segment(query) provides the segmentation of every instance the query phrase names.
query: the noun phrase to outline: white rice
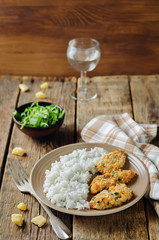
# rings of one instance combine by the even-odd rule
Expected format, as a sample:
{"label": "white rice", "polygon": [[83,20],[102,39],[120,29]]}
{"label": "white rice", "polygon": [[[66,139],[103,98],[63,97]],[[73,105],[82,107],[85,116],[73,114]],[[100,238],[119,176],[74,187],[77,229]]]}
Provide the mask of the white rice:
{"label": "white rice", "polygon": [[54,204],[61,207],[65,207],[68,209],[72,209],[74,208],[80,210],[80,209],[89,208],[89,204],[87,200],[88,193],[89,191],[89,187],[88,183],[91,177],[96,171],[95,167],[96,163],[101,157],[107,153],[103,148],[98,148],[96,147],[88,151],[86,149],[82,149],[75,150],[71,153],[67,155],[60,156],[60,161],[57,161],[51,165],[51,170],[46,170],[46,175],[43,187],[47,198]]}

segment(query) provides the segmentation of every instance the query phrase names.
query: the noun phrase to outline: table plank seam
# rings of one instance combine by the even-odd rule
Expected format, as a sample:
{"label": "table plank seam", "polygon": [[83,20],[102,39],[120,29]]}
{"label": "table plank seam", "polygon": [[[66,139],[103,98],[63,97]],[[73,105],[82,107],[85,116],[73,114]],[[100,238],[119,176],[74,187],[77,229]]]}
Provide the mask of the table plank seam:
{"label": "table plank seam", "polygon": [[[5,149],[2,163],[0,175],[0,190],[1,188],[1,187],[3,179],[5,169],[7,161],[7,158],[8,154],[11,141],[12,134],[14,125],[13,119],[12,119],[10,124],[9,133],[7,140]],[[17,107],[19,100],[20,94],[20,90],[18,90],[18,92],[15,104],[15,108]]]}
{"label": "table plank seam", "polygon": [[131,76],[128,75],[127,78],[128,76],[128,84],[130,96],[130,100],[132,109],[132,116],[134,120],[134,109],[132,97],[132,93],[131,82]]}

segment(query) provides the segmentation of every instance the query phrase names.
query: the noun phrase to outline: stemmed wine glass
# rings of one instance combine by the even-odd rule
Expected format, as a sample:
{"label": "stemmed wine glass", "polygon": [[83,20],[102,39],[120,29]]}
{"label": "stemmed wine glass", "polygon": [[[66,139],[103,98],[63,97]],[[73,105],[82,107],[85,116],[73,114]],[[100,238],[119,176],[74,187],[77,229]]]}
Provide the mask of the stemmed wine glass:
{"label": "stemmed wine glass", "polygon": [[77,90],[77,91],[70,94],[71,98],[75,100],[86,101],[88,101],[96,98],[97,94],[94,90],[87,86],[87,79],[86,75],[87,71],[91,71],[95,68],[99,61],[101,55],[99,43],[97,40],[88,38],[78,38],[70,41],[69,40],[67,51],[67,55],[68,61],[73,68],[81,72],[81,85]]}

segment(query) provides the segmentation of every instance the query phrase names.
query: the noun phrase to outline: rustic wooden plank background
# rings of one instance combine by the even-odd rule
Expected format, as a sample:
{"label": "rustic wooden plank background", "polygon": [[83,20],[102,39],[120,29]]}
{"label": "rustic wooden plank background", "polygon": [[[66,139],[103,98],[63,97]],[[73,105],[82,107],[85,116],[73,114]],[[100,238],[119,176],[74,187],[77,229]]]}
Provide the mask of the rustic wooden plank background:
{"label": "rustic wooden plank background", "polygon": [[[155,75],[153,76],[118,76],[96,77],[90,78],[89,81],[97,90],[99,94],[98,98],[89,102],[76,102],[70,99],[69,93],[75,89],[77,78],[63,78],[34,77],[1,77],[0,86],[5,89],[0,88],[1,111],[2,107],[9,103],[9,108],[6,113],[2,112],[6,121],[2,120],[6,127],[7,131],[0,124],[4,141],[0,141],[1,153],[3,157],[6,146],[9,147],[8,154],[5,158],[18,158],[28,173],[29,174],[34,164],[46,153],[60,146],[81,141],[80,133],[84,125],[95,116],[102,114],[119,114],[127,111],[137,122],[144,123],[158,123],[158,112],[159,106],[158,95],[159,77]],[[126,210],[109,216],[95,217],[91,217],[91,226],[89,217],[71,216],[54,211],[68,226],[73,232],[73,240],[87,240],[128,239],[157,240],[159,237],[159,229],[158,231],[159,219],[154,210],[150,205],[147,200],[141,199],[137,204]],[[2,206],[0,216],[2,220],[0,226],[0,239],[12,240],[23,239],[28,240],[33,239],[46,240],[57,239],[49,224],[47,216],[34,198],[28,195],[20,193],[17,189],[6,167],[4,172],[1,190],[1,202]],[[67,114],[63,125],[57,135],[46,140],[36,140],[29,137],[20,132],[15,126],[13,129],[9,146],[6,145],[8,141],[7,136],[11,123],[9,116],[12,112],[17,101],[18,105],[27,102],[36,100],[35,93],[40,90],[40,84],[47,79],[49,82],[49,88],[44,90],[47,97],[46,101],[51,101],[60,105],[66,110]],[[20,228],[11,223],[11,214],[19,212],[15,206],[23,200],[28,206],[28,211],[23,214],[25,221],[24,227]],[[40,213],[47,218],[47,222],[45,226],[40,229],[30,223],[30,219]],[[18,145],[26,149],[27,154],[23,157],[13,156],[11,152],[14,147]],[[18,92],[18,83],[23,81],[29,86],[30,91],[25,93]],[[154,142],[159,146],[159,134]]]}
{"label": "rustic wooden plank background", "polygon": [[159,1],[153,0],[149,1],[145,0],[137,0],[131,1],[127,0],[113,1],[107,0],[93,1],[87,0],[83,1],[65,0],[22,0],[2,0],[0,4],[0,74],[34,75],[57,76],[67,76],[78,75],[78,72],[74,71],[67,62],[66,53],[67,44],[70,39],[77,37],[86,37],[97,38],[101,45],[102,56],[98,66],[94,71],[90,72],[90,76],[118,74],[155,74],[159,72]]}
{"label": "rustic wooden plank background", "polygon": [[154,75],[152,76],[131,76],[130,80],[131,78],[130,84],[131,82],[132,97],[134,112],[134,117],[137,122],[142,123],[149,123],[153,124],[154,123],[159,125],[159,83],[158,85],[159,80],[159,76],[158,75]]}
{"label": "rustic wooden plank background", "polygon": [[[136,122],[143,123],[157,124],[159,127],[159,77],[158,75],[154,75],[152,76],[131,76],[130,79],[130,86],[132,99],[134,114],[134,119]],[[149,231],[149,236],[150,240],[154,240],[159,238],[159,218],[157,218],[153,208],[152,207],[146,200],[145,202],[146,209],[147,215],[147,223]],[[159,147],[159,130],[157,136],[152,143]]]}
{"label": "rustic wooden plank background", "polygon": [[14,77],[10,78],[9,76],[0,76],[0,129],[1,133],[0,144],[0,181],[2,176],[3,175],[1,175],[3,171],[5,159],[6,159],[7,151],[10,135],[11,130],[12,126],[12,115],[13,111],[15,108],[18,96],[19,91],[18,86],[20,81],[20,77]]}
{"label": "rustic wooden plank background", "polygon": [[[91,217],[91,227],[90,224],[90,217],[84,217],[75,216],[73,219],[73,224],[74,240],[85,240],[89,239],[94,240],[110,240],[121,239],[125,240],[125,236],[127,236],[127,239],[142,239],[144,240],[148,238],[146,226],[146,219],[144,213],[144,204],[141,200],[131,208],[127,209],[124,214],[121,212],[107,216],[97,217]],[[80,134],[82,129],[85,125],[88,122],[94,117],[105,114],[111,115],[115,115],[120,114],[127,112],[132,116],[133,115],[131,99],[130,96],[129,81],[127,76],[112,76],[110,77],[95,77],[90,80],[96,89],[98,93],[98,98],[94,100],[87,103],[83,102],[77,102],[77,126],[78,140],[81,141]],[[136,231],[136,226],[138,226],[138,231]],[[91,228],[91,232],[86,230]]]}
{"label": "rustic wooden plank background", "polygon": [[[1,203],[3,203],[3,209],[1,209],[1,220],[2,218],[1,225],[0,238],[9,240],[22,239],[28,240],[33,239],[45,240],[58,239],[54,232],[51,228],[48,217],[44,210],[32,196],[25,194],[20,193],[12,180],[12,179],[7,167],[5,169],[1,191]],[[46,140],[41,140],[33,139],[29,136],[25,135],[14,126],[10,144],[7,158],[18,159],[21,163],[28,174],[29,175],[33,166],[43,155],[52,150],[65,144],[69,144],[74,142],[74,129],[75,107],[75,101],[71,100],[68,93],[75,87],[75,79],[69,78],[64,80],[54,78],[54,81],[49,81],[49,88],[44,90],[47,97],[46,101],[54,102],[64,108],[67,113],[63,125],[57,133]],[[35,94],[40,88],[40,84],[44,81],[46,81],[46,78],[40,78],[36,77],[32,78],[26,77],[22,77],[21,80],[29,86],[30,91],[20,94],[19,98],[18,105],[28,102],[32,101],[36,101]],[[17,226],[11,223],[11,215],[14,213],[20,213],[16,206],[20,202],[24,202],[27,206],[27,211],[22,214],[24,218],[24,226],[21,228],[17,228]],[[46,217],[47,221],[45,227],[38,229],[39,228],[31,223],[31,219],[40,214]],[[71,230],[72,220],[72,216],[63,214],[59,212],[55,212],[66,224]],[[19,146],[25,149],[26,155],[22,157],[16,156],[12,154],[13,148]],[[8,103],[12,101],[12,95],[10,95],[10,99],[8,99]],[[10,119],[8,116],[8,120]]]}

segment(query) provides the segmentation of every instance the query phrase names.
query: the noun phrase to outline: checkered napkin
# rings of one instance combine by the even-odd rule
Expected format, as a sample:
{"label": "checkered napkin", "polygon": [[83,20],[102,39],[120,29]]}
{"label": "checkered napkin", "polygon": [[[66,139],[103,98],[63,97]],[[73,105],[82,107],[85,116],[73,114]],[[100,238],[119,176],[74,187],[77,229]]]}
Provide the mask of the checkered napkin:
{"label": "checkered napkin", "polygon": [[143,161],[147,168],[149,173],[150,181],[150,187],[149,192],[147,196],[151,201],[159,217],[159,148],[149,143],[156,137],[157,133],[157,124],[137,124],[127,113],[123,113],[125,114],[114,116],[102,115],[92,119],[83,129],[81,133],[82,138],[85,142],[96,143],[94,142],[101,143],[107,143],[126,150],[136,155],[139,159]]}

